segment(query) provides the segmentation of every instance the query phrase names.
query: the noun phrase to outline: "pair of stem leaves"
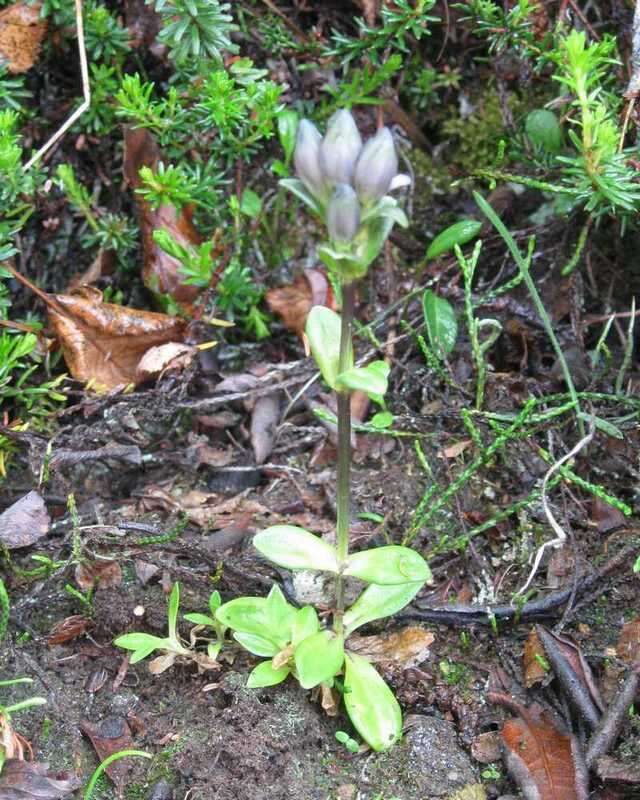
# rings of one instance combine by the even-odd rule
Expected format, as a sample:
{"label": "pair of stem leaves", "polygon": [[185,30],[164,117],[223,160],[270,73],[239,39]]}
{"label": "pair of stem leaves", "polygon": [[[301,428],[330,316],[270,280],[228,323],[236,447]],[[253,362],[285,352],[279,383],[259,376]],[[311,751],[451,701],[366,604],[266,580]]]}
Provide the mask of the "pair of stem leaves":
{"label": "pair of stem leaves", "polygon": [[341,316],[325,306],[314,306],[309,313],[305,329],[306,338],[313,356],[325,381],[331,389],[340,392],[360,390],[366,393],[369,398],[380,405],[384,406],[384,396],[388,387],[389,364],[381,360],[373,361],[365,367],[357,367],[353,365],[353,351],[349,351],[349,368],[340,372],[340,354]]}
{"label": "pair of stem leaves", "polygon": [[345,708],[358,733],[375,750],[386,750],[401,736],[402,719],[400,708],[391,690],[371,664],[364,658],[345,649],[345,639],[358,628],[374,620],[390,616],[405,607],[431,577],[429,567],[421,556],[412,549],[394,545],[353,553],[340,566],[336,548],[304,529],[289,525],[277,525],[258,533],[253,539],[254,547],[273,563],[291,570],[319,570],[362,580],[370,584],[343,616],[341,632],[322,629],[315,607],[308,606],[298,609],[289,604],[278,587],[274,586],[267,597],[240,597],[221,606],[216,613],[217,620],[232,630],[235,640],[251,653],[269,659],[260,663],[249,676],[248,687],[255,688],[276,685],[292,675],[305,690],[320,687],[328,690],[334,687],[338,675],[344,672],[343,689]]}

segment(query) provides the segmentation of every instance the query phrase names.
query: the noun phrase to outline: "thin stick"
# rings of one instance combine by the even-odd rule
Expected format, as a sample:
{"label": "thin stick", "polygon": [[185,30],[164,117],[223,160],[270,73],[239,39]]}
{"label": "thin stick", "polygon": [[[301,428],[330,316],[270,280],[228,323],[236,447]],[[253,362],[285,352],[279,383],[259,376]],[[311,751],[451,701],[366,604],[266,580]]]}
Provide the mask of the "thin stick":
{"label": "thin stick", "polygon": [[85,42],[82,11],[82,0],[75,0],[76,25],[83,94],[83,101],[65,122],[35,154],[31,157],[23,167],[23,171],[28,171],[65,133],[74,123],[90,106],[91,96]]}

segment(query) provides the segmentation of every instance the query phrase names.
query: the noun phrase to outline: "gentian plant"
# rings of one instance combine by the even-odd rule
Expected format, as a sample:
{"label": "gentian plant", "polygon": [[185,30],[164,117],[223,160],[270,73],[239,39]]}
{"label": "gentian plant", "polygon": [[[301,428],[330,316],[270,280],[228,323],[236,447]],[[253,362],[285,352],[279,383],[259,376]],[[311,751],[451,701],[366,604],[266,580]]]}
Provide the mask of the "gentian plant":
{"label": "gentian plant", "polygon": [[[319,687],[327,703],[333,689],[341,689],[346,710],[359,734],[375,750],[386,750],[401,736],[402,718],[398,700],[373,666],[362,656],[349,652],[348,638],[359,626],[391,615],[402,609],[431,577],[429,567],[420,554],[407,547],[391,545],[349,554],[351,392],[358,389],[380,404],[387,389],[388,365],[380,360],[361,368],[354,365],[351,333],[356,283],[381,251],[394,223],[408,224],[404,213],[388,192],[409,182],[408,176],[398,175],[398,160],[391,132],[384,127],[364,145],[351,113],[341,109],[330,119],[324,139],[310,121],[304,119],[298,127],[294,161],[298,178],[281,181],[326,224],[329,240],[318,251],[342,290],[342,315],[320,305],[311,309],[306,325],[306,337],[325,382],[337,393],[338,423],[337,524],[335,546],[298,526],[280,524],[259,532],[253,539],[254,546],[271,562],[292,570],[321,570],[335,576],[335,595],[331,628],[324,628],[314,607],[294,608],[275,584],[267,597],[240,597],[224,604],[216,611],[217,620],[233,631],[234,638],[251,653],[266,658],[250,673],[249,687],[276,685],[291,675],[306,689]],[[345,580],[353,577],[368,584],[352,606],[345,610]]]}

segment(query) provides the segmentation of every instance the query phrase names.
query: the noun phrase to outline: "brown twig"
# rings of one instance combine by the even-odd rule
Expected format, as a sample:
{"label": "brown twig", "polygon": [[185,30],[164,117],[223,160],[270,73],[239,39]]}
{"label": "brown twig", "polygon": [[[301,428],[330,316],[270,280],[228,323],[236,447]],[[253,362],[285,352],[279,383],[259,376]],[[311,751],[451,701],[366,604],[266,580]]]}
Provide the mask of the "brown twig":
{"label": "brown twig", "polygon": [[[438,624],[462,627],[474,624],[489,625],[495,620],[499,622],[528,622],[549,618],[568,602],[574,591],[574,586],[550,594],[540,599],[529,602],[520,607],[510,604],[505,604],[491,607],[476,605],[448,605],[423,603],[419,601],[416,605],[408,608],[400,614],[396,615],[397,620],[415,619]],[[575,594],[579,595],[591,589],[606,576],[622,566],[626,566],[637,553],[637,545],[629,545],[612,558],[598,571],[579,579]]]}
{"label": "brown twig", "polygon": [[587,767],[592,768],[600,757],[607,754],[615,742],[628,713],[629,708],[633,702],[637,691],[640,686],[640,662],[636,662],[631,668],[622,686],[618,691],[614,699],[602,717],[589,742],[586,754]]}

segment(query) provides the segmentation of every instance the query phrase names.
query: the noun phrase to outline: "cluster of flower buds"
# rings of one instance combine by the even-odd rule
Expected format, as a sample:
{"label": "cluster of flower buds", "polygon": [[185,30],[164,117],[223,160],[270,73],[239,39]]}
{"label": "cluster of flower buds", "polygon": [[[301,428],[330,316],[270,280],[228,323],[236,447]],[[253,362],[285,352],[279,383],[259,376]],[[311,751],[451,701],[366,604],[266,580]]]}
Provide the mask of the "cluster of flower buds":
{"label": "cluster of flower buds", "polygon": [[339,110],[330,118],[324,138],[309,120],[302,120],[298,129],[294,160],[297,176],[324,211],[331,241],[342,244],[351,243],[360,228],[362,212],[377,204],[391,189],[408,184],[408,176],[398,175],[398,159],[392,135],[385,126],[364,144],[351,113],[346,110]]}

